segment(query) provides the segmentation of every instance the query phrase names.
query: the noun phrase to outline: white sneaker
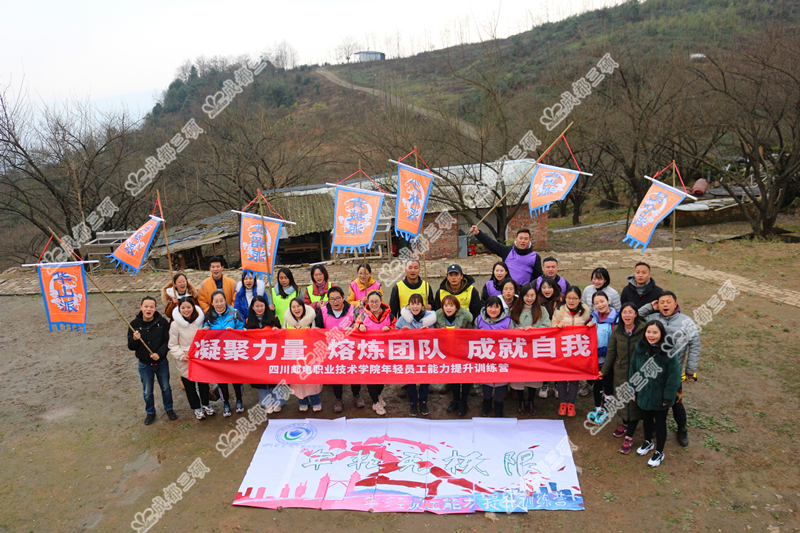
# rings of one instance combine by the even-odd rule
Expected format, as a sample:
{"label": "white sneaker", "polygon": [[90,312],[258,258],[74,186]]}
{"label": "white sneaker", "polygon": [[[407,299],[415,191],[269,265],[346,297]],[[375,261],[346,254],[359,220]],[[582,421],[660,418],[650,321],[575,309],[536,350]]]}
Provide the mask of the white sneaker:
{"label": "white sneaker", "polygon": [[314,412],[318,412],[322,410],[322,405],[320,404],[318,405],[314,405],[313,404],[312,409]]}
{"label": "white sneaker", "polygon": [[381,416],[386,415],[386,411],[383,405],[379,402],[375,403],[374,403],[372,407],[376,414],[381,415]]}
{"label": "white sneaker", "polygon": [[215,413],[214,409],[210,406],[209,406],[205,405],[207,406],[202,406],[202,410],[203,410],[206,416],[213,416]]}
{"label": "white sneaker", "polygon": [[386,406],[386,402],[383,400],[382,395],[379,395],[378,398],[379,403],[384,407]]}
{"label": "white sneaker", "polygon": [[650,441],[645,441],[642,445],[642,446],[637,449],[637,453],[638,455],[643,456],[647,454],[655,448],[654,442]]}
{"label": "white sneaker", "polygon": [[202,408],[194,409],[194,413],[197,420],[202,420],[205,418],[205,414]]}
{"label": "white sneaker", "polygon": [[538,393],[539,397],[542,398],[547,398],[548,394],[548,384],[544,383],[540,389]]}
{"label": "white sneaker", "polygon": [[558,389],[556,386],[554,389],[554,395],[556,399],[559,399],[559,394]]}
{"label": "white sneaker", "polygon": [[299,405],[299,410],[303,412],[309,411],[308,410],[308,405],[306,404],[303,404]]}
{"label": "white sneaker", "polygon": [[663,452],[656,451],[650,459],[649,458],[648,465],[651,467],[658,467],[661,463],[664,460],[665,456]]}

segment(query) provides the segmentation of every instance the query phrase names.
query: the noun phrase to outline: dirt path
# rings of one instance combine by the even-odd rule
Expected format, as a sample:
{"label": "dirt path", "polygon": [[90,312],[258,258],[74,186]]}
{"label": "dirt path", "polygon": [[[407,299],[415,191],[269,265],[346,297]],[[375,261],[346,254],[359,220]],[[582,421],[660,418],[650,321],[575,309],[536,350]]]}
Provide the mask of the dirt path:
{"label": "dirt path", "polygon": [[464,135],[475,141],[480,141],[480,135],[477,129],[472,125],[465,121],[445,115],[437,111],[414,105],[397,96],[382,90],[359,86],[349,82],[343,79],[336,74],[323,68],[313,71],[317,74],[323,77],[329,81],[340,86],[359,91],[375,96],[389,102],[398,107],[404,107],[414,113],[420,114],[432,119],[455,124],[458,129]]}
{"label": "dirt path", "polygon": [[[526,515],[501,515],[491,522],[481,512],[474,515],[390,514],[292,509],[281,512],[230,506],[262,433],[258,429],[227,459],[214,448],[221,434],[234,429],[238,416],[194,421],[173,369],[171,382],[179,421],[167,421],[156,392],[158,419],[145,428],[140,384],[135,361],[125,344],[125,327],[101,295],[91,294],[88,334],[48,332],[40,296],[5,297],[0,318],[0,363],[2,472],[0,490],[9,500],[0,515],[0,531],[29,532],[133,531],[129,524],[200,458],[210,470],[149,531],[268,532],[474,531],[479,532],[584,531],[600,527],[606,531],[798,531],[797,509],[800,504],[800,478],[795,459],[800,453],[796,414],[800,409],[799,315],[768,300],[742,292],[703,329],[699,382],[688,384],[684,392],[690,415],[690,447],[680,449],[672,435],[666,447],[667,459],[657,470],[649,469],[642,458],[617,454],[620,442],[605,431],[593,437],[582,426],[582,418],[591,407],[591,396],[578,399],[579,417],[566,420],[567,432],[578,448],[574,455],[586,501],[586,512],[537,512]],[[687,313],[709,300],[724,281],[676,276],[675,288]],[[407,402],[393,386],[386,394],[389,416],[407,417]],[[142,294],[118,293],[111,296],[125,314],[132,317]],[[433,418],[447,419],[448,395],[436,393],[429,400]],[[552,397],[536,400],[537,418],[557,418],[557,401]],[[565,265],[563,276],[575,282],[586,281],[588,265]],[[612,279],[618,289],[631,266],[610,261]],[[323,393],[323,412],[309,415],[333,419],[332,394],[327,386]],[[344,416],[373,417],[372,411],[355,409],[347,392]],[[300,418],[294,398],[277,418]],[[742,254],[738,251],[715,259],[736,268]],[[656,266],[652,275],[663,286],[668,286],[669,275]],[[248,407],[257,403],[255,391],[246,385],[245,402]],[[469,416],[478,412],[480,398],[472,396]],[[516,413],[516,399],[507,400],[506,415]],[[342,285],[349,268],[332,279]],[[643,437],[639,428],[635,438],[638,445]]]}

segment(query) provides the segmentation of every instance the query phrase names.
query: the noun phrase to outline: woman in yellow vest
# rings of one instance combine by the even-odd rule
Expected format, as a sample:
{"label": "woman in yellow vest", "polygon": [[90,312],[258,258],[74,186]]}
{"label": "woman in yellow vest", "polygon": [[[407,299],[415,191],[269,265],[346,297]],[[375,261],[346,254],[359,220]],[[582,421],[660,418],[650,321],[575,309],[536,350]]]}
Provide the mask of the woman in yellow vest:
{"label": "woman in yellow vest", "polygon": [[441,309],[442,301],[445,296],[452,295],[459,301],[460,307],[468,310],[474,317],[479,315],[482,307],[483,303],[477,290],[474,286],[474,279],[468,275],[464,275],[460,266],[456,264],[452,264],[447,269],[447,274],[435,295],[432,309],[437,310]]}
{"label": "woman in yellow vest", "polygon": [[307,286],[303,296],[304,304],[311,307],[318,313],[322,302],[327,302],[328,298],[327,293],[330,288],[337,285],[329,281],[329,275],[327,269],[322,265],[314,265],[310,271],[312,284]]}
{"label": "woman in yellow vest", "polygon": [[291,300],[300,296],[300,290],[294,279],[290,269],[283,267],[278,272],[276,286],[272,288],[272,305],[269,306],[275,313],[279,320],[283,321],[283,317],[290,306]]}

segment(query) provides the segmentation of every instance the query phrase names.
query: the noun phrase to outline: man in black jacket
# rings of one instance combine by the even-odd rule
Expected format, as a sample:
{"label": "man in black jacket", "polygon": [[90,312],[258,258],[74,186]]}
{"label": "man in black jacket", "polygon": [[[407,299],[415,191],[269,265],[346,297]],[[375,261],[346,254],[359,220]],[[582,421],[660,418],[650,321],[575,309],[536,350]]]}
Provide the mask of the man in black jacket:
{"label": "man in black jacket", "polygon": [[169,336],[169,323],[156,310],[156,300],[147,295],[140,304],[140,312],[130,324],[134,331],[128,329],[128,348],[135,353],[138,360],[139,373],[143,386],[143,390],[146,412],[145,425],[149,425],[155,420],[156,414],[154,399],[154,383],[157,378],[161,390],[164,409],[169,419],[174,421],[178,418],[173,409],[173,401],[171,388],[169,382],[170,377],[167,357]]}
{"label": "man in black jacket", "polygon": [[514,245],[506,245],[495,240],[479,230],[477,226],[473,225],[470,231],[490,252],[499,256],[509,266],[509,276],[520,286],[533,282],[543,274],[541,259],[532,248],[530,230],[521,228],[517,233]]}
{"label": "man in black jacket", "polygon": [[634,275],[627,277],[629,284],[622,290],[620,298],[622,304],[629,302],[633,304],[638,309],[647,304],[657,301],[663,292],[663,289],[656,285],[655,281],[651,276],[651,270],[649,264],[640,262],[635,265]]}

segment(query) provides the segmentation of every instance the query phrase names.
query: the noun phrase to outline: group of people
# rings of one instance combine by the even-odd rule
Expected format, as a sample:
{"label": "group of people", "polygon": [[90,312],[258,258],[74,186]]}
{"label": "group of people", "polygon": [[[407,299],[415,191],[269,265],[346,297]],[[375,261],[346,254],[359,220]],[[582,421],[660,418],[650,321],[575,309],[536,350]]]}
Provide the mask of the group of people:
{"label": "group of people", "polygon": [[[541,259],[531,246],[529,230],[519,230],[512,246],[499,243],[473,226],[472,233],[501,260],[494,264],[489,280],[480,285],[457,264],[450,265],[438,289],[421,278],[419,261],[406,261],[404,278],[392,286],[387,305],[383,287],[373,277],[369,263],[358,264],[355,278],[346,290],[330,281],[324,265],[314,265],[310,270],[310,285],[299,287],[290,268],[279,269],[275,286],[269,290],[259,277],[246,270],[238,283],[223,275],[223,260],[217,256],[209,260],[210,276],[196,289],[181,272],[162,290],[163,316],[158,313],[156,299],[145,297],[128,333],[128,346],[138,356],[148,425],[155,420],[154,383],[158,380],[167,417],[174,420],[167,354],[171,354],[181,375],[181,383],[197,420],[213,415],[210,384],[188,381],[188,352],[195,333],[201,329],[253,329],[354,328],[361,332],[432,328],[523,329],[585,325],[597,329],[598,373],[590,382],[524,383],[482,383],[481,416],[503,417],[508,388],[516,392],[518,415],[535,414],[535,397],[546,398],[553,388],[559,403],[558,416],[576,417],[576,396],[593,393],[594,407],[587,415],[587,425],[604,425],[613,414],[610,399],[624,384],[635,385],[634,398],[615,412],[622,419],[613,436],[624,439],[619,452],[630,454],[639,420],[644,422],[644,442],[636,453],[645,456],[655,449],[648,463],[656,467],[664,458],[668,412],[671,408],[678,427],[678,442],[685,447],[688,443],[686,412],[682,402],[682,381],[696,378],[701,343],[692,319],[680,311],[676,295],[657,286],[646,263],[638,263],[621,294],[610,286],[610,274],[604,267],[592,270],[591,284],[581,289],[558,274],[558,261],[552,257]],[[322,411],[322,385],[297,384],[290,386],[299,403],[299,411]],[[218,384],[216,390],[225,418],[232,415],[229,385],[233,386],[236,413],[244,413],[244,384]],[[428,415],[428,384],[406,384],[410,416]],[[453,398],[446,411],[466,417],[471,384],[451,384]],[[270,385],[256,384],[260,402],[277,413],[285,402]],[[376,415],[387,414],[382,385],[366,385]],[[333,412],[343,412],[344,385],[333,385]],[[349,385],[356,407],[365,408],[360,385]]]}

